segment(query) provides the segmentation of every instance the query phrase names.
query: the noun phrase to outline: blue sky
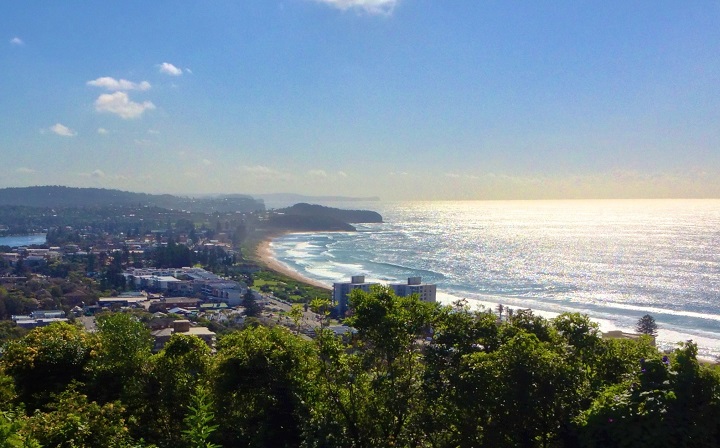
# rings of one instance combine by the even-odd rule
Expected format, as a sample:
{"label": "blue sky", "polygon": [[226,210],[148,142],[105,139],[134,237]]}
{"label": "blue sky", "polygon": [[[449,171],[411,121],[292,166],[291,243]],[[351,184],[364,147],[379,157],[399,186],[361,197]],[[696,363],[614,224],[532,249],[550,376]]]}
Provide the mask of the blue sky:
{"label": "blue sky", "polygon": [[184,194],[289,192],[319,195],[379,196],[384,199],[503,199],[654,197],[720,197],[720,1],[673,2],[577,1],[540,2],[427,0],[339,0],[171,1],[79,2],[5,1],[0,8],[0,153],[3,158],[0,187],[56,184]]}

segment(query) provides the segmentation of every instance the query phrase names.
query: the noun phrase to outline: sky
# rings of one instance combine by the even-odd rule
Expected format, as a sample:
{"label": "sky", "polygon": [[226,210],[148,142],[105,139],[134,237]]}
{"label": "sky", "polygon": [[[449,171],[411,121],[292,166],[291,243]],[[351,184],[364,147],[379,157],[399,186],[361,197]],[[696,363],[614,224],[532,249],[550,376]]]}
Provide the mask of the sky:
{"label": "sky", "polygon": [[190,195],[216,193],[258,194],[283,192],[313,195],[374,196],[387,200],[614,198],[719,198],[720,186],[720,1],[560,1],[552,2],[447,0],[257,0],[80,2],[4,0],[0,10],[0,187],[62,185]]}

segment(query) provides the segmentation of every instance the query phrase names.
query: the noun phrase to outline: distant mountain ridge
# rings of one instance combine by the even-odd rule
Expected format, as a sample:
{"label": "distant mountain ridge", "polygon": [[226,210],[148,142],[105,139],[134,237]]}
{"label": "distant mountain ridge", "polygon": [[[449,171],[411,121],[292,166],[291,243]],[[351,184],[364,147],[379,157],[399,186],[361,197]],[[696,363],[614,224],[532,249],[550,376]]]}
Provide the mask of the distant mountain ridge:
{"label": "distant mountain ridge", "polygon": [[265,209],[264,202],[247,195],[231,195],[209,198],[196,198],[182,197],[166,194],[157,195],[144,193],[137,193],[119,190],[95,188],[80,188],[60,186],[36,186],[32,187],[14,187],[0,189],[0,206],[57,207],[96,207],[134,205],[138,204],[176,210],[185,210],[193,212],[211,213],[216,212],[244,212],[261,211]]}

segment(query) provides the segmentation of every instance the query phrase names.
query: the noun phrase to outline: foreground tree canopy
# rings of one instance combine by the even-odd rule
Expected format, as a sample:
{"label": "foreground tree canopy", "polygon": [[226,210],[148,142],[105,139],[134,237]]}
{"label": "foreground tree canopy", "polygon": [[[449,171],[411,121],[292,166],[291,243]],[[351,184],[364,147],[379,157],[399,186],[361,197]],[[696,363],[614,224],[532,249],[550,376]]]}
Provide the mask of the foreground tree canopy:
{"label": "foreground tree canopy", "polygon": [[[596,324],[579,314],[564,314],[548,321],[525,310],[512,313],[470,310],[463,302],[451,307],[423,303],[415,297],[397,298],[388,288],[378,287],[370,292],[354,291],[351,300],[352,315],[347,320],[358,332],[341,338],[323,327],[313,340],[280,327],[251,326],[221,338],[214,354],[199,338],[175,334],[159,353],[151,354],[152,342],[146,329],[128,314],[110,314],[98,318],[97,333],[89,334],[67,323],[37,329],[5,345],[0,360],[0,446],[131,447],[439,447],[720,447],[720,376],[717,370],[698,363],[696,346],[688,341],[666,356],[654,349],[651,338],[603,340]],[[319,310],[324,306],[317,301],[310,305]]]}

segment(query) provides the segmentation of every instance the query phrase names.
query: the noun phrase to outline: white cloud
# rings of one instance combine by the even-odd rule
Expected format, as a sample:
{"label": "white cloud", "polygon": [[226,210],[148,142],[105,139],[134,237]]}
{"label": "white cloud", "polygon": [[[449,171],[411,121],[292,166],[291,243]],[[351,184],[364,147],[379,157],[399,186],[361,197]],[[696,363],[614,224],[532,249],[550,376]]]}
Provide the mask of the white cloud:
{"label": "white cloud", "polygon": [[56,124],[50,127],[49,130],[57,135],[65,137],[73,137],[77,135],[77,133],[73,130],[65,126],[60,123],[56,123]]}
{"label": "white cloud", "polygon": [[319,178],[327,178],[328,176],[327,172],[323,170],[319,169],[315,170],[311,170],[307,172],[308,176]]}
{"label": "white cloud", "polygon": [[131,119],[140,117],[145,111],[155,109],[155,105],[149,101],[139,103],[131,101],[126,93],[122,92],[115,92],[111,94],[103,94],[99,96],[95,102],[96,111],[101,112],[113,113],[124,119]]}
{"label": "white cloud", "polygon": [[323,3],[342,10],[355,9],[364,11],[370,14],[375,14],[388,15],[392,13],[399,0],[315,0],[316,2]]}
{"label": "white cloud", "polygon": [[238,169],[246,175],[258,179],[288,180],[291,177],[290,174],[265,166],[259,165],[254,166],[242,166]]}
{"label": "white cloud", "polygon": [[110,77],[101,77],[94,80],[88,81],[87,85],[104,88],[110,91],[122,91],[135,90],[144,91],[148,90],[152,87],[149,82],[145,81],[138,83],[133,82],[123,79],[117,79]]}
{"label": "white cloud", "polygon": [[202,162],[205,166],[209,166],[212,165],[212,161],[211,161],[208,159],[203,159]]}
{"label": "white cloud", "polygon": [[159,135],[160,133],[160,131],[153,129],[148,129],[147,133],[153,135]]}
{"label": "white cloud", "polygon": [[163,73],[173,76],[178,76],[182,75],[183,71],[179,68],[170,63],[166,62],[165,62],[160,65],[160,72]]}
{"label": "white cloud", "polygon": [[35,174],[38,172],[35,170],[30,168],[24,167],[20,167],[15,170],[15,172],[21,174]]}
{"label": "white cloud", "polygon": [[98,134],[103,135],[107,134],[108,132],[109,131],[104,128],[98,128],[97,131]]}
{"label": "white cloud", "polygon": [[[91,178],[99,180],[101,179],[109,181],[126,181],[131,178],[121,174],[108,174],[101,169],[97,169],[91,172],[83,172],[76,174],[80,177],[87,178]],[[139,177],[135,179],[145,180]]]}
{"label": "white cloud", "polygon": [[337,173],[339,177],[343,177],[344,178],[348,177],[347,173],[344,172],[344,171],[340,171]]}
{"label": "white cloud", "polygon": [[24,45],[24,41],[18,37],[15,37],[9,41],[13,45],[20,46]]}

